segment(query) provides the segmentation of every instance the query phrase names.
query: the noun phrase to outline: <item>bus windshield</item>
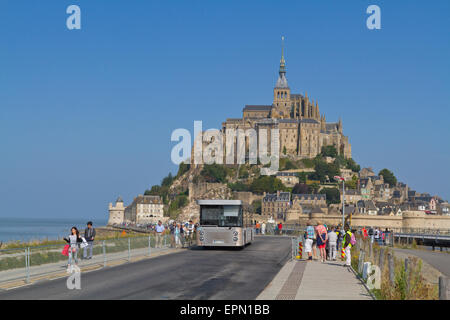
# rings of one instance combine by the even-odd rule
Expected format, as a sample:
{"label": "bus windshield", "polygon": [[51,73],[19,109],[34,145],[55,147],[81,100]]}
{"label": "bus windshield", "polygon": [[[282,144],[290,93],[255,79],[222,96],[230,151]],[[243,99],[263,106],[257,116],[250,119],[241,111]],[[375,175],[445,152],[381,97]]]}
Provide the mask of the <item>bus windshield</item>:
{"label": "bus windshield", "polygon": [[201,206],[200,225],[212,225],[222,227],[243,227],[243,215],[241,206],[235,205],[209,205],[207,206]]}

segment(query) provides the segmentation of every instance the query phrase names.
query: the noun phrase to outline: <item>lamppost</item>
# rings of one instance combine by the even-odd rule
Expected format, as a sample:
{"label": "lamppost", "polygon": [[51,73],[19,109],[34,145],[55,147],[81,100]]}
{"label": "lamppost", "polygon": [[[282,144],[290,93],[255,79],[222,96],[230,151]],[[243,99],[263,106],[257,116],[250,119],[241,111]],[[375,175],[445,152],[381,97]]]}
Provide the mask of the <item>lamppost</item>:
{"label": "lamppost", "polygon": [[344,229],[345,219],[345,179],[343,177],[339,176],[334,176],[334,179],[338,181],[341,180],[343,183],[343,190],[342,207],[342,230]]}

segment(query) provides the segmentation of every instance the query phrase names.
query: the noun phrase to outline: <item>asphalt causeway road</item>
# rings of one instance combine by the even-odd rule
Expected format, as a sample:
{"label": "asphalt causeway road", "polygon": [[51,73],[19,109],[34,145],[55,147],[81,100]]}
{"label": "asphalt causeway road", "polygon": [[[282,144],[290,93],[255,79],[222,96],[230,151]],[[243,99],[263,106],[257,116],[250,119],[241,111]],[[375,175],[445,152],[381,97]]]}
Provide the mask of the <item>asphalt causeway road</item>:
{"label": "asphalt causeway road", "polygon": [[291,237],[264,236],[257,237],[253,243],[240,250],[232,249],[209,249],[195,248],[181,252],[158,257],[81,274],[81,290],[68,290],[66,284],[67,278],[46,281],[28,286],[0,292],[0,300],[15,299],[160,299],[181,299],[196,300],[219,299],[255,299],[258,295],[271,281],[291,255]]}

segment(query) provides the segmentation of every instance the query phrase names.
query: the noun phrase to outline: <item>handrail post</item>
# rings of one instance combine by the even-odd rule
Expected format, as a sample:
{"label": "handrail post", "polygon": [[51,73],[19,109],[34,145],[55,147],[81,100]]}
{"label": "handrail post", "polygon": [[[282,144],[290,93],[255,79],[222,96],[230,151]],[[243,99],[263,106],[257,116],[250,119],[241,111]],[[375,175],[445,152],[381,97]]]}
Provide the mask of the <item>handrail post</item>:
{"label": "handrail post", "polygon": [[25,250],[25,254],[26,270],[26,283],[30,283],[30,249],[28,246]]}
{"label": "handrail post", "polygon": [[103,259],[104,261],[103,262],[105,268],[107,263],[106,254],[106,249],[105,240],[103,240],[102,243]]}
{"label": "handrail post", "polygon": [[381,275],[383,274],[384,266],[384,248],[380,248],[379,263],[379,267],[381,271]]}
{"label": "handrail post", "polygon": [[149,235],[148,238],[148,255],[151,256],[151,235]]}
{"label": "handrail post", "polygon": [[404,265],[405,271],[406,281],[407,293],[409,296],[410,283],[410,279],[409,275],[410,273],[410,269],[411,267],[409,262],[409,258],[406,258],[404,262],[405,266]]}
{"label": "handrail post", "polygon": [[440,276],[439,279],[439,300],[448,300],[448,278],[444,276]]}
{"label": "handrail post", "polygon": [[131,240],[132,239],[128,238],[128,262],[130,262],[131,254]]}
{"label": "handrail post", "polygon": [[389,252],[388,255],[388,262],[389,274],[389,278],[391,285],[394,285],[395,281],[394,270],[394,260],[393,253]]}

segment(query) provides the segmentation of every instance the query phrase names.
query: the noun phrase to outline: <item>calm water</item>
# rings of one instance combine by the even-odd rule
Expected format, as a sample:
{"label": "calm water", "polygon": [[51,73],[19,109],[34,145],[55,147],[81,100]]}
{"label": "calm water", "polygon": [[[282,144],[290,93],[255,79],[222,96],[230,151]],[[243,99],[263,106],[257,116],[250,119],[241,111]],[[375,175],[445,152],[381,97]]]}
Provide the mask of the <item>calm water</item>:
{"label": "calm water", "polygon": [[[84,230],[84,229],[88,220],[84,219],[73,220],[75,219],[48,219],[44,218],[38,219],[28,218],[4,218],[0,217],[0,241],[6,242],[16,240],[25,241],[47,239],[53,240],[68,235],[72,226],[76,226],[80,230]],[[107,222],[107,219],[92,219],[94,227],[105,226]]]}

